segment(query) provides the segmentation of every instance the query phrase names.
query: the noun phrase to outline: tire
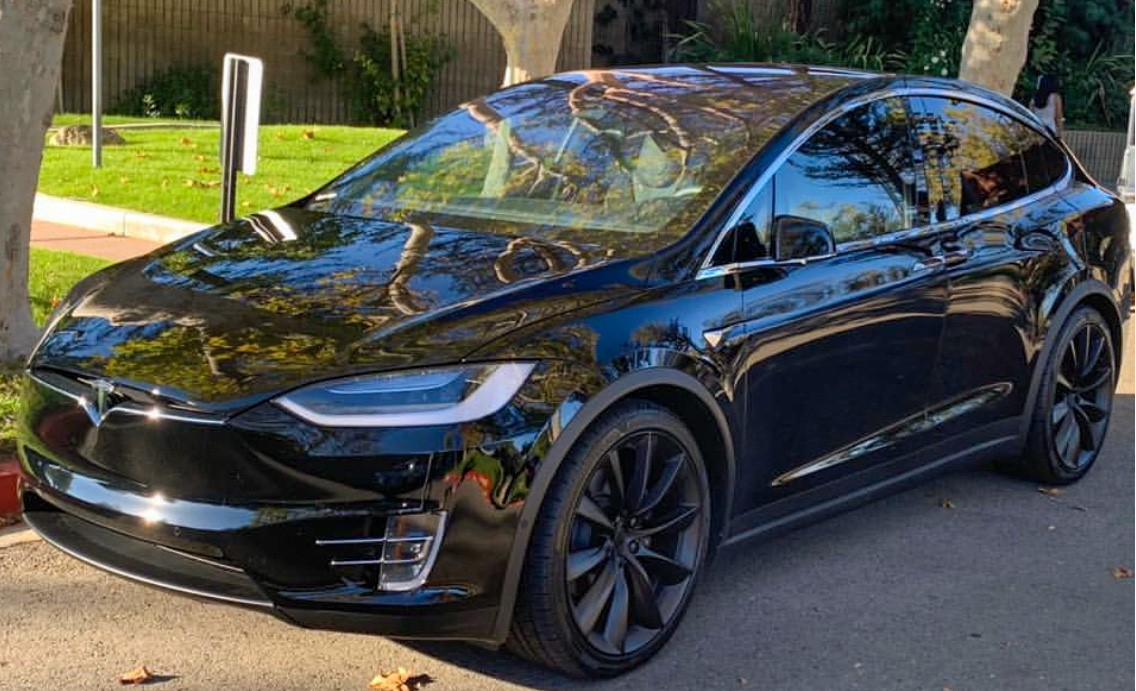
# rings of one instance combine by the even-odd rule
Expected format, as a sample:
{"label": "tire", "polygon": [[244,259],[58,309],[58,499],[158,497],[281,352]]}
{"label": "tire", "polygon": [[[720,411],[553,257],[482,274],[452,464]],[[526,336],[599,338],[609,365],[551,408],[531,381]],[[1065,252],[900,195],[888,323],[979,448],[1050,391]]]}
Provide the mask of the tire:
{"label": "tire", "polygon": [[602,414],[583,435],[565,458],[546,494],[530,541],[507,647],[516,654],[575,677],[609,677],[628,671],[652,657],[672,635],[686,609],[707,554],[711,510],[706,468],[695,439],[680,419],[659,405],[630,399]]}
{"label": "tire", "polygon": [[1017,475],[1046,484],[1063,485],[1077,481],[1088,473],[1098,456],[1108,428],[1116,379],[1116,363],[1110,327],[1099,312],[1087,305],[1075,310],[1062,326],[1052,349],[1046,359],[1039,390],[1033,411],[1025,450],[1019,461],[1010,468]]}

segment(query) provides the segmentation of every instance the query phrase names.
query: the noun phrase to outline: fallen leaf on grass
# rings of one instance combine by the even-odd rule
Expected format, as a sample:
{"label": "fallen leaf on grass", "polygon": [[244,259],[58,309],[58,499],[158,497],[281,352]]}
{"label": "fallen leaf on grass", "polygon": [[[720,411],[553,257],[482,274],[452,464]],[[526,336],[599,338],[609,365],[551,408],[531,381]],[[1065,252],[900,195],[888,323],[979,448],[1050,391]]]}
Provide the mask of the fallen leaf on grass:
{"label": "fallen leaf on grass", "polygon": [[947,498],[941,498],[938,503],[939,507],[945,509],[952,509],[957,508],[955,504],[951,499]]}
{"label": "fallen leaf on grass", "polygon": [[203,162],[206,160],[206,156],[202,154],[198,154],[194,155],[194,160],[198,162]]}
{"label": "fallen leaf on grass", "polygon": [[100,192],[100,191],[97,185],[92,185],[90,195],[91,197],[95,197],[99,196]]}
{"label": "fallen leaf on grass", "polygon": [[134,153],[135,158],[144,159],[149,157],[149,154],[144,151],[139,150]]}
{"label": "fallen leaf on grass", "polygon": [[146,666],[142,665],[123,674],[119,678],[120,685],[140,685],[145,684],[154,678],[154,675],[150,672]]}
{"label": "fallen leaf on grass", "polygon": [[305,129],[301,133],[301,137],[306,140],[311,140],[315,138],[315,130]]}
{"label": "fallen leaf on grass", "polygon": [[1057,497],[1062,495],[1066,491],[1062,488],[1058,487],[1038,487],[1038,492],[1046,495],[1050,497]]}
{"label": "fallen leaf on grass", "polygon": [[220,181],[204,181],[193,179],[185,179],[183,184],[187,187],[198,188],[215,188],[220,186]]}
{"label": "fallen leaf on grass", "polygon": [[179,144],[182,146],[193,146],[193,141],[187,137],[182,136],[179,140]]}
{"label": "fallen leaf on grass", "polygon": [[369,686],[374,691],[415,691],[432,682],[432,678],[425,674],[415,675],[404,667],[399,667],[394,671],[377,675],[371,680]]}
{"label": "fallen leaf on grass", "polygon": [[1115,579],[1133,579],[1133,573],[1132,569],[1122,566],[1120,566],[1113,569],[1112,574]]}

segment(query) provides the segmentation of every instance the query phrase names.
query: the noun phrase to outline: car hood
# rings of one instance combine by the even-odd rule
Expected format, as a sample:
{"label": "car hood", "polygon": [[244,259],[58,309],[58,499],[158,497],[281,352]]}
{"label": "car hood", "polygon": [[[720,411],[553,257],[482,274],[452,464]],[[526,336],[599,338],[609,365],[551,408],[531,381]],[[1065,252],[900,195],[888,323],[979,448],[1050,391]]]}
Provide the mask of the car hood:
{"label": "car hood", "polygon": [[33,356],[31,365],[104,378],[152,392],[177,404],[207,410],[233,409],[307,382],[361,372],[450,363],[511,330],[608,297],[634,284],[627,266],[598,247],[536,240],[525,236],[466,231],[434,224],[374,220],[325,215],[296,209],[280,209],[209,229],[154,253],[105,270],[79,285]]}

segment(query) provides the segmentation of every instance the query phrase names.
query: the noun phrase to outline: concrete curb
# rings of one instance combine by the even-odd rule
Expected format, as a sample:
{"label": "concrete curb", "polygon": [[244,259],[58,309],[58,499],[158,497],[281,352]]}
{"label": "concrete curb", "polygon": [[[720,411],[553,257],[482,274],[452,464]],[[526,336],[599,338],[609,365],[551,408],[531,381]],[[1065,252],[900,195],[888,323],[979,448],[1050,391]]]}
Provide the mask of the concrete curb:
{"label": "concrete curb", "polygon": [[25,524],[20,523],[0,530],[0,550],[13,546],[42,540],[34,531]]}
{"label": "concrete curb", "polygon": [[207,227],[205,224],[138,212],[120,208],[73,200],[37,193],[34,208],[34,220],[88,229],[126,237],[143,239],[163,244],[175,241]]}

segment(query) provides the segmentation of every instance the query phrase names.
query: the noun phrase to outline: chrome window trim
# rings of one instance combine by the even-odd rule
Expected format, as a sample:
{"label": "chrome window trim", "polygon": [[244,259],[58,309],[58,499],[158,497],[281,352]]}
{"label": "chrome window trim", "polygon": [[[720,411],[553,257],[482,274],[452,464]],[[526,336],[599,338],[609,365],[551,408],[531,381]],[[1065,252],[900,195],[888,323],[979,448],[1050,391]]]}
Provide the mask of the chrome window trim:
{"label": "chrome window trim", "polygon": [[[957,224],[979,221],[994,214],[1009,212],[1067,188],[1073,176],[1073,167],[1069,157],[1050,131],[1034,122],[1027,122],[1023,116],[992,100],[957,89],[921,87],[901,87],[862,96],[846,102],[813,123],[786,147],[760,176],[737,204],[721,228],[696,275],[695,280],[720,277],[742,270],[766,266],[787,266],[802,265],[832,257],[843,252],[884,245],[908,238],[939,233]],[[890,98],[910,98],[923,96],[948,98],[976,104],[1010,117],[1039,134],[1049,143],[1056,145],[1066,164],[1065,174],[1058,181],[1043,189],[1002,205],[995,206],[948,221],[904,229],[865,240],[851,241],[837,244],[835,253],[802,259],[780,260],[769,258],[726,264],[714,265],[712,260],[728,233],[740,223],[742,216],[751,203],[760,195],[785,162],[815,133],[846,113],[865,105]]]}

